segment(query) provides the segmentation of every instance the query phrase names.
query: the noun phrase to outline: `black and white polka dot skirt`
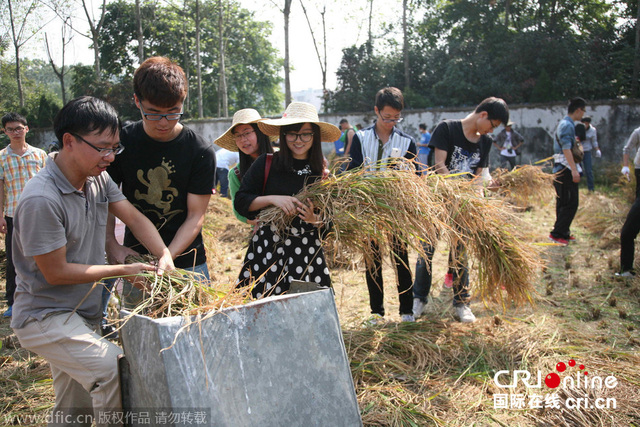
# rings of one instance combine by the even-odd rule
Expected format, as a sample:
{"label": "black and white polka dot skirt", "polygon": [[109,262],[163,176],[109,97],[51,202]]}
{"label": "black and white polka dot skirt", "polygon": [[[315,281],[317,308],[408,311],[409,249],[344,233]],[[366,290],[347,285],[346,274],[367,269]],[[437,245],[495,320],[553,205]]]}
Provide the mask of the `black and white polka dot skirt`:
{"label": "black and white polka dot skirt", "polygon": [[293,225],[289,227],[281,234],[276,233],[276,228],[268,224],[262,225],[253,236],[250,242],[238,280],[237,287],[253,286],[252,293],[255,298],[266,296],[282,294],[288,290],[291,282],[295,280],[314,282],[322,286],[331,286],[330,272],[327,266],[322,247],[318,228],[300,221],[295,221]]}

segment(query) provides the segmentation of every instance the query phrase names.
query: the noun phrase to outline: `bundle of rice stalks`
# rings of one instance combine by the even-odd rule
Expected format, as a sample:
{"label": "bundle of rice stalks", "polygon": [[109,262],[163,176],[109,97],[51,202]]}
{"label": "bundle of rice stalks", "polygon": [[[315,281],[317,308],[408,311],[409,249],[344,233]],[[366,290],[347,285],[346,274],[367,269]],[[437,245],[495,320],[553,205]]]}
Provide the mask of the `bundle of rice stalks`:
{"label": "bundle of rice stalks", "polygon": [[631,204],[620,203],[620,200],[610,198],[606,196],[598,194],[594,194],[580,200],[580,208],[576,216],[576,221],[583,226],[592,234],[599,237],[598,246],[603,249],[614,249],[619,248],[620,236],[620,232],[630,208]]}
{"label": "bundle of rice stalks", "polygon": [[[134,281],[137,285],[145,288],[142,300],[136,307],[131,310],[132,315],[141,314],[155,319],[176,316],[187,317],[206,313],[210,315],[226,307],[245,304],[252,296],[245,290],[235,288],[228,292],[224,292],[210,287],[211,284],[203,280],[203,275],[182,269],[176,269],[171,271],[165,271],[163,275],[158,275],[153,272],[143,272],[136,276]],[[126,263],[141,262],[150,262],[150,257],[141,258],[135,257],[127,257]],[[124,296],[120,296],[121,301]]]}
{"label": "bundle of rice stalks", "polygon": [[[438,196],[410,169],[389,169],[373,172],[361,168],[339,175],[335,175],[307,186],[296,197],[302,201],[311,200],[320,211],[320,215],[325,223],[331,222],[335,238],[341,245],[370,259],[371,255],[370,241],[374,241],[379,244],[383,253],[387,253],[394,239],[422,253],[422,241],[433,242],[437,241],[439,231],[447,225],[440,223],[441,212],[444,208]],[[286,215],[278,206],[263,210],[259,220],[264,223],[270,223],[283,233],[296,215]]]}
{"label": "bundle of rice stalks", "polygon": [[553,174],[545,173],[541,167],[530,165],[522,165],[510,171],[505,169],[495,169],[493,176],[494,181],[500,184],[498,191],[500,194],[505,196],[515,205],[521,207],[526,207],[530,202],[547,203],[554,200],[555,194],[553,184],[555,177]]}
{"label": "bundle of rice stalks", "polygon": [[[421,177],[399,160],[399,168],[371,172],[361,168],[314,183],[304,188],[296,197],[301,201],[312,200],[325,222],[331,221],[335,240],[342,246],[369,259],[372,255],[370,241],[377,241],[385,254],[396,239],[424,255],[423,242],[434,246],[441,237],[453,243],[462,242],[479,266],[479,287],[482,297],[504,303],[503,288],[514,303],[531,302],[532,282],[536,271],[542,264],[537,251],[527,240],[519,218],[510,213],[508,208],[501,200],[484,197],[479,186],[471,181],[446,177],[432,173]],[[271,224],[283,232],[294,217],[275,207],[263,210],[260,220]]]}

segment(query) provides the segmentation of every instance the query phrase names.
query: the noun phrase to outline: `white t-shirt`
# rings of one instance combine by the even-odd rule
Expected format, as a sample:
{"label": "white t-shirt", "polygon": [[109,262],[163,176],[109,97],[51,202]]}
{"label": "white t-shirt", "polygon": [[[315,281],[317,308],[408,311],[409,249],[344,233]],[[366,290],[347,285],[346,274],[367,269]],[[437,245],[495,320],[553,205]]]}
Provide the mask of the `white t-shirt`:
{"label": "white t-shirt", "polygon": [[223,148],[215,152],[216,156],[217,166],[215,167],[229,170],[235,164],[239,162],[239,156],[238,152],[229,151],[229,150]]}

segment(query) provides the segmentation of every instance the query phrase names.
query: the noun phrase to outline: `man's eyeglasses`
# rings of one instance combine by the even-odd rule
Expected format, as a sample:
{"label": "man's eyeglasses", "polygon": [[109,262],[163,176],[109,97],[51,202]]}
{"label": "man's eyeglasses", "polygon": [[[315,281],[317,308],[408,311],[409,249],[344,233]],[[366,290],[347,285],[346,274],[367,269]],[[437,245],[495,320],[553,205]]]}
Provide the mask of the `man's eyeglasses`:
{"label": "man's eyeglasses", "polygon": [[491,123],[491,128],[493,129],[497,128],[500,124],[500,123],[497,125],[496,125],[492,122],[494,121],[489,119],[490,125]]}
{"label": "man's eyeglasses", "polygon": [[107,157],[111,154],[118,155],[124,151],[125,147],[121,145],[115,148],[101,148],[97,147],[79,135],[74,133],[70,134],[87,144],[95,150],[99,152],[103,157]]}
{"label": "man's eyeglasses", "polygon": [[381,116],[380,117],[381,121],[385,123],[401,123],[403,120],[403,118],[401,117],[393,119],[389,118],[385,118]]}
{"label": "man's eyeglasses", "polygon": [[289,132],[285,134],[287,142],[294,142],[299,138],[301,142],[307,143],[311,141],[312,141],[314,133],[313,132],[305,133],[299,133]]}
{"label": "man's eyeglasses", "polygon": [[18,127],[16,128],[5,128],[5,132],[8,133],[21,133],[27,128],[23,127]]}
{"label": "man's eyeglasses", "polygon": [[254,130],[250,130],[240,134],[234,134],[233,136],[235,140],[239,141],[248,138],[252,133],[256,133],[255,132]]}
{"label": "man's eyeglasses", "polygon": [[177,113],[160,114],[158,113],[147,113],[143,110],[141,102],[140,104],[140,109],[143,115],[147,120],[152,121],[159,121],[165,118],[169,121],[175,121],[180,119],[184,113],[183,112]]}

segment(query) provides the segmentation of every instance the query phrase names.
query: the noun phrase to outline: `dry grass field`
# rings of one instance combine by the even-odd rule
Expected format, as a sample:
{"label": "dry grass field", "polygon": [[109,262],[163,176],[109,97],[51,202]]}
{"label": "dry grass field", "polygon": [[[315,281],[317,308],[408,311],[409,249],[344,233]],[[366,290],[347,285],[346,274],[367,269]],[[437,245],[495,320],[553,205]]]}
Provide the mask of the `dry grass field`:
{"label": "dry grass field", "polygon": [[[434,260],[434,286],[426,315],[415,323],[400,323],[394,272],[384,260],[386,322],[376,326],[362,326],[369,315],[368,299],[362,263],[351,257],[332,270],[336,300],[363,421],[368,426],[494,426],[640,426],[640,279],[619,280],[612,275],[619,263],[618,234],[629,204],[619,197],[581,193],[581,209],[572,229],[578,239],[567,248],[548,245],[547,236],[554,222],[553,204],[536,206],[520,214],[531,228],[530,240],[538,243],[547,264],[537,277],[530,277],[536,288],[535,305],[501,308],[473,298],[472,308],[479,320],[471,325],[454,321],[450,291],[442,286],[447,261],[447,247],[440,244]],[[47,413],[54,400],[47,362],[20,347],[5,319],[0,319],[0,425],[24,420],[21,415]],[[214,287],[227,288],[236,280],[250,228],[234,220],[229,200],[213,197],[204,229]],[[615,376],[616,384],[613,388],[551,389],[543,383],[541,388],[527,388],[521,383],[514,389],[500,388],[493,379],[497,371],[527,370],[534,376],[560,372],[556,367],[559,362],[569,364],[570,359],[578,362],[559,376],[580,375],[579,365],[584,365],[589,378]],[[610,406],[598,409],[594,403],[600,398]],[[573,408],[576,398],[584,399],[585,407]],[[512,375],[500,376],[501,383],[510,383]],[[416,254],[411,257],[413,271]]]}

